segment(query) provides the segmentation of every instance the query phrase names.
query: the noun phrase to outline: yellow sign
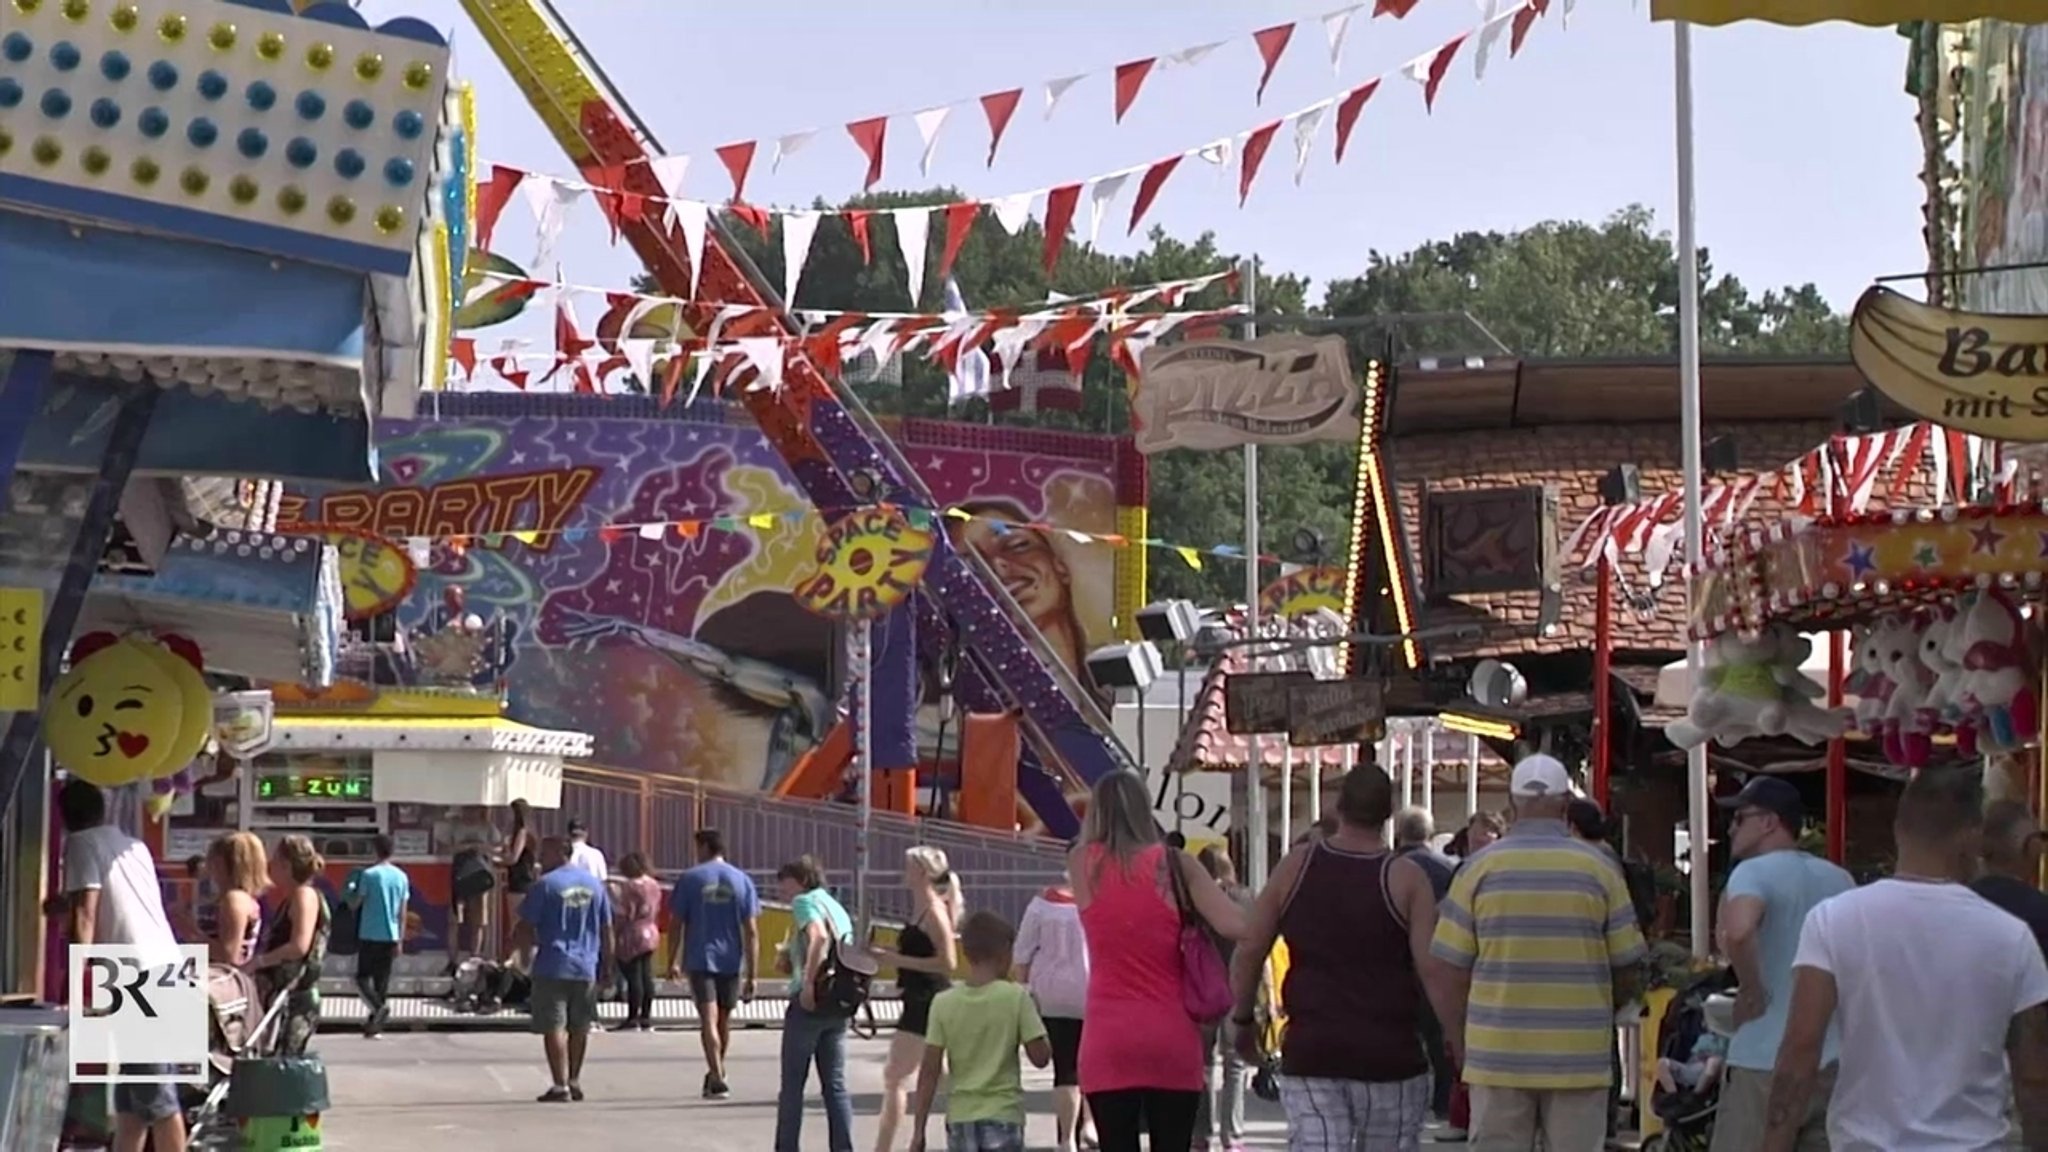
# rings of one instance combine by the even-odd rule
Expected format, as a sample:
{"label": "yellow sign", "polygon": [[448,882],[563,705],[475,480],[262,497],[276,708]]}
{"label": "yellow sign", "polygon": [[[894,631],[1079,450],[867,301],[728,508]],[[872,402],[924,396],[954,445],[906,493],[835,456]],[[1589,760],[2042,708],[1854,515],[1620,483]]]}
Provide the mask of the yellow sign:
{"label": "yellow sign", "polygon": [[1975,314],[1947,310],[1920,303],[1882,286],[1869,289],[1860,299],[1851,320],[1851,355],[1861,373],[1883,394],[1916,416],[1957,430],[2000,439],[2033,442],[2048,440],[2048,316]]}
{"label": "yellow sign", "polygon": [[1704,25],[1721,25],[1744,21],[1755,21],[1785,25],[1806,25],[1837,21],[1885,28],[1908,22],[1962,23],[1982,19],[1996,19],[2018,24],[2048,23],[2048,0],[1652,0],[1652,19],[1662,21],[1682,20]]}
{"label": "yellow sign", "polygon": [[1309,615],[1319,609],[1327,609],[1341,615],[1344,609],[1346,570],[1333,566],[1304,567],[1265,586],[1260,595],[1260,611],[1262,615],[1294,619]]}
{"label": "yellow sign", "polygon": [[338,525],[313,523],[289,525],[280,531],[314,537],[336,547],[347,620],[354,621],[370,619],[395,610],[411,592],[417,580],[417,570],[400,542],[362,530]]}
{"label": "yellow sign", "polygon": [[40,675],[44,613],[44,593],[38,588],[0,588],[0,711],[35,711],[40,705]]}
{"label": "yellow sign", "polygon": [[923,574],[934,544],[931,532],[912,525],[899,509],[887,507],[858,509],[829,525],[816,553],[818,570],[798,583],[793,593],[798,602],[816,614],[839,620],[873,619],[899,604],[913,591]]}

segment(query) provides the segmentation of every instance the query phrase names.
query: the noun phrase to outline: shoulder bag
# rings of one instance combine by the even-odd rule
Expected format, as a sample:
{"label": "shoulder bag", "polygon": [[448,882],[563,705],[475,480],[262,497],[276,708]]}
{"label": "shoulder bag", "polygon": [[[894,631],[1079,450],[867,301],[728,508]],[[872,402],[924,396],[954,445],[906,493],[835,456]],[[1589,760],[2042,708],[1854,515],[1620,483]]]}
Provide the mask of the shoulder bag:
{"label": "shoulder bag", "polygon": [[1179,918],[1179,949],[1181,960],[1181,990],[1183,1007],[1189,1017],[1205,1026],[1218,1022],[1230,1013],[1234,1000],[1222,957],[1199,910],[1195,909],[1182,870],[1181,853],[1169,847],[1164,856]]}

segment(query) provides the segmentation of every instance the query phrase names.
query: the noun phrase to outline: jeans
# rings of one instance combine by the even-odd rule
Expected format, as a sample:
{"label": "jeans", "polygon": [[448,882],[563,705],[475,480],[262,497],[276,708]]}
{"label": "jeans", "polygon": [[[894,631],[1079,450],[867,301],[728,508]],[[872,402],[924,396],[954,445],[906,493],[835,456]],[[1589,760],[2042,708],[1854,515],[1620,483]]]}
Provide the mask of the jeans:
{"label": "jeans", "polygon": [[1023,1125],[1000,1121],[985,1120],[946,1124],[946,1152],[1022,1152],[1025,1147]]}
{"label": "jeans", "polygon": [[620,966],[625,987],[626,1023],[651,1024],[651,1014],[654,997],[653,954],[647,953],[622,962]]}
{"label": "jeans", "polygon": [[1441,1024],[1428,1006],[1424,1005],[1421,1012],[1420,1025],[1421,1036],[1431,1070],[1432,1088],[1429,1108],[1432,1115],[1439,1119],[1446,1119],[1450,1114],[1453,1089],[1458,1078],[1449,1058],[1447,1045]]}
{"label": "jeans", "polygon": [[1196,1112],[1194,1135],[1201,1143],[1219,1138],[1225,1146],[1241,1143],[1244,1138],[1244,1100],[1247,1083],[1247,1070],[1235,1047],[1232,1026],[1219,1022],[1204,1028],[1204,1040],[1207,1062],[1205,1088]]}
{"label": "jeans", "polygon": [[393,942],[362,940],[358,945],[355,979],[366,1009],[365,1034],[373,1036],[381,1032],[386,1022],[390,983],[398,944]]}
{"label": "jeans", "polygon": [[781,1073],[774,1143],[775,1152],[800,1152],[806,1090],[811,1067],[815,1062],[824,1098],[830,1152],[853,1152],[853,1109],[846,1081],[846,1018],[805,1010],[793,997],[786,1013],[781,1038]]}

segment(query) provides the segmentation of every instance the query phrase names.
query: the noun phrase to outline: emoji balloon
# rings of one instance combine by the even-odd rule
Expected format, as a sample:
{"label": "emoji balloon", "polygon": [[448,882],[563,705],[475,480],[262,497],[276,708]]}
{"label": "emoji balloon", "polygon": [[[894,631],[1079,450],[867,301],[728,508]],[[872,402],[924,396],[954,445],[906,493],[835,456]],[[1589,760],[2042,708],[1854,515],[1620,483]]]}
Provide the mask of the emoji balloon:
{"label": "emoji balloon", "polygon": [[174,774],[188,767],[204,748],[213,726],[213,705],[211,693],[203,677],[203,655],[195,642],[183,635],[165,634],[152,641],[147,636],[132,636],[179,686],[181,719],[178,736],[155,775],[162,776]]}
{"label": "emoji balloon", "polygon": [[98,632],[79,637],[70,652],[70,668],[52,687],[43,720],[43,737],[58,765],[71,774],[102,787],[117,787],[150,779],[184,765],[170,762],[184,743],[185,693],[191,684],[176,673],[170,662],[155,655],[163,649],[152,639]]}

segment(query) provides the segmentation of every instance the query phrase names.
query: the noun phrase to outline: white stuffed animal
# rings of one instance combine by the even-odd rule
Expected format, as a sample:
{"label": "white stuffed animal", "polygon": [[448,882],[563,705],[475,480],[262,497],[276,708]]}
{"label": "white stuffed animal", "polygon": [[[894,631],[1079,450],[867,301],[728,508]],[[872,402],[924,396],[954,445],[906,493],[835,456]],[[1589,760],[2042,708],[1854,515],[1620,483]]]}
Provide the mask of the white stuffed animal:
{"label": "white stuffed animal", "polygon": [[1845,690],[1856,698],[1853,713],[1858,730],[1867,735],[1879,734],[1892,685],[1884,670],[1877,625],[1873,623],[1859,626],[1852,630],[1849,646],[1851,657],[1851,670],[1845,678]]}
{"label": "white stuffed animal", "polygon": [[1921,721],[1927,731],[1952,731],[1958,713],[1953,708],[1954,695],[1961,682],[1963,669],[1959,649],[1951,656],[1957,616],[1951,607],[1941,606],[1931,611],[1921,630],[1920,661],[1933,675],[1933,680],[1923,697],[1921,705]]}
{"label": "white stuffed animal", "polygon": [[1926,698],[1937,676],[1921,659],[1925,641],[1923,624],[1909,617],[1893,617],[1882,623],[1880,630],[1883,666],[1894,687],[1884,714],[1884,745],[1888,760],[1914,769],[1925,766],[1931,754],[1933,721],[1922,713]]}
{"label": "white stuffed animal", "polygon": [[2039,734],[2039,710],[2032,673],[2029,638],[2024,620],[2011,598],[1995,590],[1980,594],[1960,624],[1967,644],[1964,660],[1965,678],[1959,694],[1966,715],[1978,717],[1978,745],[1997,752],[2017,748]]}
{"label": "white stuffed animal", "polygon": [[1778,637],[1770,632],[1748,639],[1731,632],[1720,635],[1709,647],[1700,681],[1694,689],[1685,719],[1665,726],[1665,734],[1677,748],[1690,749],[1711,739],[1726,747],[1765,732],[1766,716],[1778,727],[1785,723],[1784,693],[1776,672],[1780,649]]}
{"label": "white stuffed animal", "polygon": [[1944,636],[1940,660],[1943,667],[1953,667],[1957,670],[1949,682],[1943,702],[1943,721],[1955,734],[1957,754],[1964,757],[1978,756],[1981,714],[1969,707],[1967,699],[1971,675],[1966,666],[1970,642],[1966,621],[1978,598],[1976,591],[1962,593],[1946,611],[1950,620]]}
{"label": "white stuffed animal", "polygon": [[1804,665],[1813,650],[1810,640],[1789,625],[1773,625],[1765,634],[1774,641],[1776,654],[1771,670],[1781,692],[1779,705],[1766,709],[1760,719],[1766,735],[1786,735],[1809,744],[1819,744],[1840,737],[1852,717],[1848,709],[1827,709],[1814,704],[1814,700],[1826,691],[1805,674]]}

